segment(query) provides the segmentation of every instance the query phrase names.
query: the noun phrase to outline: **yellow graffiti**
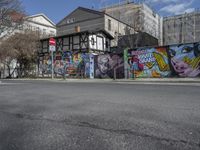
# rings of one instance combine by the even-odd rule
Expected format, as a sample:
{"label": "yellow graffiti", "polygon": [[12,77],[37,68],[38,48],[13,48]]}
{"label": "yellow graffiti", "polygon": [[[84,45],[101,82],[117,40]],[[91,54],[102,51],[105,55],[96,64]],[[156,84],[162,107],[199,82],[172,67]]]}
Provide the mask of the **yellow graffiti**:
{"label": "yellow graffiti", "polygon": [[186,55],[183,59],[184,62],[188,64],[190,64],[192,60],[188,57]]}
{"label": "yellow graffiti", "polygon": [[193,68],[197,68],[200,64],[200,56],[198,57],[197,57],[190,61],[192,62],[190,63],[192,67]]}
{"label": "yellow graffiti", "polygon": [[160,73],[159,73],[155,70],[153,70],[152,73],[152,77],[157,77],[157,78],[161,77]]}
{"label": "yellow graffiti", "polygon": [[183,59],[184,62],[192,66],[193,69],[194,67],[194,69],[198,67],[200,63],[200,56],[192,59],[188,58],[190,57],[185,56]]}
{"label": "yellow graffiti", "polygon": [[155,63],[151,62],[147,62],[145,65],[150,69],[154,66]]}
{"label": "yellow graffiti", "polygon": [[159,69],[162,71],[169,71],[169,66],[165,61],[162,55],[158,53],[154,52],[153,53],[153,54],[158,64]]}

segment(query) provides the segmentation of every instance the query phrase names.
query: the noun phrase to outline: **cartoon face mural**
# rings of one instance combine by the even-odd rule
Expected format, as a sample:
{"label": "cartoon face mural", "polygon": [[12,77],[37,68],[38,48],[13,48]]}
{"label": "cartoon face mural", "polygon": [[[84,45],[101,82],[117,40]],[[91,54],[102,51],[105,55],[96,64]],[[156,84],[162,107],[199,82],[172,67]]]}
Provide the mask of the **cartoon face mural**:
{"label": "cartoon face mural", "polygon": [[156,48],[149,48],[143,49],[129,50],[128,55],[128,61],[130,73],[131,75],[129,76],[134,77],[168,77],[170,74],[170,68],[168,63],[168,59],[167,52],[165,47],[158,47]]}
{"label": "cartoon face mural", "polygon": [[200,43],[193,43],[195,44],[190,44],[182,45],[184,44],[174,46],[170,46],[169,49],[169,54],[170,58],[169,60],[173,69],[172,72],[173,75],[181,77],[195,77],[200,76]]}
{"label": "cartoon face mural", "polygon": [[[90,59],[89,54],[85,53],[77,53],[75,52],[73,53],[69,51],[61,52],[63,51],[58,51],[53,54],[54,72],[55,74],[64,76],[62,75],[70,76],[68,75],[78,76],[89,77],[90,75]],[[43,57],[43,61],[41,65],[40,63],[40,69],[43,74],[50,74],[51,72],[51,55],[49,54],[45,54],[47,55]]]}
{"label": "cartoon face mural", "polygon": [[114,69],[116,69],[116,77],[119,78],[123,78],[124,76],[123,61],[123,57],[122,55],[112,54],[106,54],[102,55],[99,55],[95,57],[95,78],[113,78],[114,74]]}

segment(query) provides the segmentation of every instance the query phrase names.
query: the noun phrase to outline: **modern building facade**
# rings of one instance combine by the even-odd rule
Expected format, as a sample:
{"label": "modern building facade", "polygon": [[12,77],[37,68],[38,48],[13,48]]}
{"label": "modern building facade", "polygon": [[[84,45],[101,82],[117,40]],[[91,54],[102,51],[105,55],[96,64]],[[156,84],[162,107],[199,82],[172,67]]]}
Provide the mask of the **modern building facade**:
{"label": "modern building facade", "polygon": [[163,23],[163,32],[164,38],[163,36],[164,44],[165,45],[176,44],[180,43],[184,43],[199,42],[200,40],[200,11],[195,11],[191,13],[187,13],[175,16],[167,17],[164,18]]}
{"label": "modern building facade", "polygon": [[118,4],[106,7],[101,9],[102,11],[119,20],[128,24],[134,28],[135,30],[136,31],[141,32],[145,32],[158,39],[159,43],[159,45],[163,45],[163,30],[162,32],[163,26],[162,28],[163,23],[163,19],[155,12],[145,4],[140,4],[132,2],[127,2],[119,4]]}

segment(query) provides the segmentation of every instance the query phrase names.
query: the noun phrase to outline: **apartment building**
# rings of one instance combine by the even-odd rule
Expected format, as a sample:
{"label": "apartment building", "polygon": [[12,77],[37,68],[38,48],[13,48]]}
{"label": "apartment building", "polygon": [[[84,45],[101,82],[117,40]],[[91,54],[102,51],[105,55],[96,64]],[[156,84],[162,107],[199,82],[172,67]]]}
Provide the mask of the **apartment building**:
{"label": "apartment building", "polygon": [[163,45],[163,22],[163,18],[158,15],[158,14],[145,4],[144,3],[140,4],[132,2],[125,2],[123,3],[117,4],[105,7],[100,10],[111,16],[123,22],[128,24],[134,28],[135,30],[136,31],[141,32],[145,32],[154,37],[158,39],[159,43],[159,45]]}
{"label": "apartment building", "polygon": [[164,45],[169,45],[173,44],[186,43],[199,42],[200,40],[200,11],[193,11],[195,12],[187,13],[183,14],[169,17],[165,17],[163,20],[163,37]]}

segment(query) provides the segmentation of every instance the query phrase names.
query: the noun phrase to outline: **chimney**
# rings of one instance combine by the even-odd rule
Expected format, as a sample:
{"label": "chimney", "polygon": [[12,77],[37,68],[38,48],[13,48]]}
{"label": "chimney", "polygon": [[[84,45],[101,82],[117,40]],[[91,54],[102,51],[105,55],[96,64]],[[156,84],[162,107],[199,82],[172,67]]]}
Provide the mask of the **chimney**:
{"label": "chimney", "polygon": [[80,26],[75,26],[75,31],[76,33],[80,32]]}

